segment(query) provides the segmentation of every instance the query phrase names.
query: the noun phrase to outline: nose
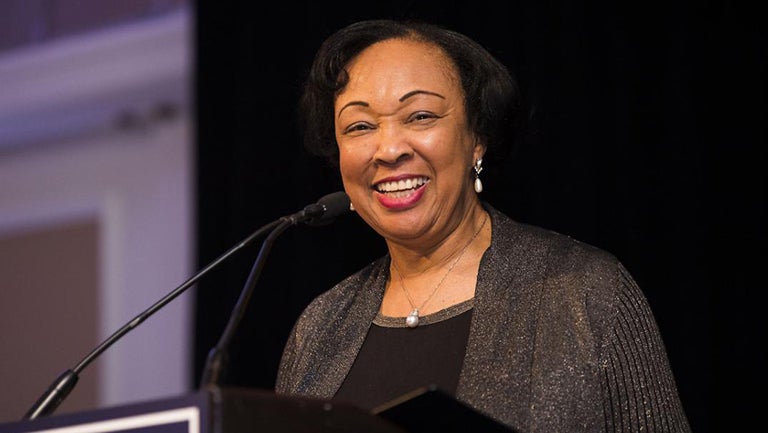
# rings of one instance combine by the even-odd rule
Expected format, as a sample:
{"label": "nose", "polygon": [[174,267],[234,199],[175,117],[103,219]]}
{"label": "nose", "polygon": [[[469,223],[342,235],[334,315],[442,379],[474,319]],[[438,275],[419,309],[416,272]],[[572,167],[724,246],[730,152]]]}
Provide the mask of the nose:
{"label": "nose", "polygon": [[397,128],[391,125],[386,127],[382,126],[379,127],[378,141],[374,158],[377,163],[385,165],[395,165],[412,157],[414,151],[407,139],[407,135],[400,132]]}

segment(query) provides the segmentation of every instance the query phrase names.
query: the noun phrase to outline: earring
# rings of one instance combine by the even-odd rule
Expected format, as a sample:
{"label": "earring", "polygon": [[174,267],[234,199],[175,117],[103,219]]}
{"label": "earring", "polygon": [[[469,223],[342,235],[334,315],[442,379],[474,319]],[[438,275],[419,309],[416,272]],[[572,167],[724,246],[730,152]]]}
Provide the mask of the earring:
{"label": "earring", "polygon": [[350,200],[349,209],[351,211],[355,211],[355,209],[353,204]]}
{"label": "earring", "polygon": [[476,161],[476,162],[473,168],[474,168],[475,174],[474,189],[478,194],[482,192],[483,191],[483,187],[481,179],[479,177],[480,173],[483,169],[482,164],[482,158],[481,158]]}

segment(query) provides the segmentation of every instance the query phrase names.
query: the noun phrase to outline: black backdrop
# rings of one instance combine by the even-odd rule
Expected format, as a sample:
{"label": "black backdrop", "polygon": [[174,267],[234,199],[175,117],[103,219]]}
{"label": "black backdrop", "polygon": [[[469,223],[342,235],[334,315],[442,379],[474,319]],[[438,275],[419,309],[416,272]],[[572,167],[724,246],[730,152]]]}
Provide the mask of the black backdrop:
{"label": "black backdrop", "polygon": [[[760,15],[744,6],[703,2],[654,4],[634,1],[631,6],[564,1],[546,2],[422,2],[407,1],[262,5],[251,2],[196,2],[198,261],[202,267],[264,224],[298,210],[327,193],[342,189],[337,173],[302,149],[296,126],[295,107],[302,78],[321,39],[337,28],[359,18],[416,17],[447,25],[482,42],[515,72],[534,112],[532,134],[516,156],[502,167],[486,167],[483,198],[518,220],[557,230],[612,252],[622,260],[644,290],[657,317],[692,427],[697,432],[731,431],[761,420],[758,396],[765,388],[765,324],[762,300],[766,231],[766,40]],[[384,244],[352,213],[325,227],[295,226],[282,235],[271,250],[244,320],[233,344],[227,384],[272,389],[281,349],[294,320],[315,295],[384,252]],[[259,250],[256,244],[208,275],[196,288],[195,379],[197,383],[207,353],[221,333]]]}

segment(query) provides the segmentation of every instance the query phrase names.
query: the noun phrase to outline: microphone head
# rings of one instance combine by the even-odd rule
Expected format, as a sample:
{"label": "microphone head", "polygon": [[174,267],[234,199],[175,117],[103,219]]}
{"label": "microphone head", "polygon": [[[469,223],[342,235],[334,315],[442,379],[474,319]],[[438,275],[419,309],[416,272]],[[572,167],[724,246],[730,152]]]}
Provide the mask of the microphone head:
{"label": "microphone head", "polygon": [[350,200],[347,194],[343,191],[339,191],[325,195],[320,198],[315,205],[308,205],[322,211],[308,219],[305,223],[311,226],[318,226],[330,224],[332,222],[338,217],[350,211]]}

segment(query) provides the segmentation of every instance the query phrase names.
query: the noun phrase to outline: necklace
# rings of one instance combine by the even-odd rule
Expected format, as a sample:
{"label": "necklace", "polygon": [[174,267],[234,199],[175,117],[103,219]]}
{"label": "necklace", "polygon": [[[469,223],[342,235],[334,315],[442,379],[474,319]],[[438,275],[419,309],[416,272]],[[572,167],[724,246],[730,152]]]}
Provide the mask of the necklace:
{"label": "necklace", "polygon": [[436,293],[447,277],[460,260],[464,253],[476,238],[484,226],[489,216],[486,214],[482,224],[463,248],[458,255],[449,268],[435,287],[427,299],[418,307],[416,307],[409,293],[404,284],[402,276],[394,261],[391,262],[394,269],[398,275],[402,288],[410,305],[413,308],[406,318],[406,325],[411,328],[417,327],[419,323],[419,310],[424,308]]}

